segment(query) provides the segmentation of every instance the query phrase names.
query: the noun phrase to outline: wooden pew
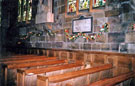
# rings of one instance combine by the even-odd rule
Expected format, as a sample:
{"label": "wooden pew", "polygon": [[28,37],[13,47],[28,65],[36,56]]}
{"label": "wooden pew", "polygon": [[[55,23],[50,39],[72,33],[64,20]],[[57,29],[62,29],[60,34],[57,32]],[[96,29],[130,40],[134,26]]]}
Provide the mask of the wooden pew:
{"label": "wooden pew", "polygon": [[41,56],[40,58],[40,56],[36,58],[35,57],[33,58],[21,59],[8,61],[1,62],[1,64],[11,64],[24,63],[29,62],[40,61],[51,60],[55,60],[56,58],[57,57],[53,57],[45,58]]}
{"label": "wooden pew", "polygon": [[[66,70],[66,71],[73,68],[80,67],[80,69],[82,65],[83,66],[81,61],[77,62],[74,63],[61,65],[48,67],[46,68],[37,68],[22,70],[24,69],[18,69],[17,72],[17,86],[36,86],[36,82],[34,82],[34,80],[28,78],[36,78],[35,79],[36,81],[37,75],[37,74],[41,74],[49,72],[52,72],[55,74],[55,73],[56,72],[57,72],[61,73],[61,71]],[[54,73],[53,71],[55,71],[55,72]],[[27,80],[24,79],[26,79],[27,77]],[[30,75],[31,74],[33,75]]]}
{"label": "wooden pew", "polygon": [[0,60],[0,63],[12,63],[16,61],[24,61],[22,60],[26,61],[25,60],[35,59],[39,59],[48,58],[45,56],[28,56],[24,57],[21,57],[23,58],[17,57],[9,58],[5,58]]}
{"label": "wooden pew", "polygon": [[122,82],[131,78],[135,77],[135,72],[127,72],[129,73],[125,73],[118,76],[112,77],[114,78],[109,78],[102,80],[96,82],[86,86],[113,86],[117,84],[118,83]]}
{"label": "wooden pew", "polygon": [[14,55],[12,56],[7,56],[3,58],[0,58],[0,61],[4,60],[4,61],[9,59],[13,60],[11,59],[18,59],[30,57],[35,57],[39,55]]}
{"label": "wooden pew", "polygon": [[[2,66],[2,72],[5,78],[4,82],[5,80],[5,86],[7,85],[8,69],[9,70],[11,70],[21,68],[28,68],[32,67],[43,66],[52,65],[65,63],[65,60],[58,60],[54,59],[56,60],[52,59],[55,61],[48,61],[50,60],[49,57],[47,61],[47,59],[43,61],[35,62],[24,63],[16,64],[7,64]],[[15,71],[16,73],[16,70]]]}
{"label": "wooden pew", "polygon": [[102,70],[107,70],[112,68],[112,65],[111,64],[107,64],[105,65],[92,68],[85,69],[77,71],[69,72],[62,74],[51,76],[47,76],[49,77],[38,75],[37,78],[37,86],[49,86],[50,83],[56,83],[71,79],[78,77],[79,77],[91,74],[97,72],[104,71]]}
{"label": "wooden pew", "polygon": [[19,55],[13,55],[10,57],[22,57],[33,56],[39,56],[37,55],[36,55],[32,54],[34,55],[30,54],[26,55],[21,54]]}

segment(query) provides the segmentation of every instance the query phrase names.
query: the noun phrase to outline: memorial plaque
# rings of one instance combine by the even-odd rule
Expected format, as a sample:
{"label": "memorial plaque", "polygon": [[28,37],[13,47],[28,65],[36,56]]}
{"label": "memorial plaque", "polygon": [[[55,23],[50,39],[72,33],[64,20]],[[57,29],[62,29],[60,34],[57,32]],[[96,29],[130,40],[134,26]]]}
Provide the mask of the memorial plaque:
{"label": "memorial plaque", "polygon": [[91,34],[92,30],[92,25],[93,27],[92,23],[93,25],[93,21],[92,17],[81,17],[78,19],[74,19],[72,22],[72,29],[73,31],[71,32],[75,33],[79,33],[80,32],[85,33],[89,33],[90,32]]}

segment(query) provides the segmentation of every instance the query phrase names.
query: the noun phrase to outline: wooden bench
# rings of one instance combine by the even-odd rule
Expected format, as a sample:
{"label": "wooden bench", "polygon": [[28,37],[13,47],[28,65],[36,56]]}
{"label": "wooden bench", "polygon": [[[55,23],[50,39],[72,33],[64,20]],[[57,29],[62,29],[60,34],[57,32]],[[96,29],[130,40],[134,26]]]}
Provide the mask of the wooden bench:
{"label": "wooden bench", "polygon": [[4,64],[17,63],[21,63],[33,61],[40,61],[44,60],[48,59],[46,60],[51,59],[56,59],[56,57],[52,58],[48,58],[44,56],[37,56],[35,57],[31,57],[19,59],[14,59],[14,60],[10,58],[8,59],[10,60],[2,61],[1,60],[0,64]]}
{"label": "wooden bench", "polygon": [[[15,63],[11,64],[7,64],[2,66],[2,72],[5,78],[4,82],[5,80],[5,86],[7,85],[7,83],[8,71],[11,70],[15,69],[14,71],[14,72],[18,71],[16,69],[21,68],[28,68],[32,67],[43,66],[52,65],[65,63],[65,60],[56,60],[56,57],[54,61],[54,57],[53,56],[53,61],[51,61],[51,59],[48,58],[48,61],[47,59],[43,61],[35,62],[22,63],[18,64],[13,64]],[[49,61],[49,60],[50,60],[50,61]]]}
{"label": "wooden bench", "polygon": [[57,73],[61,73],[62,70],[64,73],[64,69],[66,71],[71,71],[71,69],[74,70],[73,68],[75,68],[80,67],[81,69],[82,63],[81,61],[77,62],[68,64],[61,65],[48,67],[46,68],[37,68],[22,70],[24,69],[18,69],[17,74],[17,86],[36,86],[36,84],[35,80],[37,80],[37,74],[49,73],[47,74],[51,73],[50,74],[52,73],[55,74],[57,71]]}
{"label": "wooden bench", "polygon": [[117,84],[118,83],[122,82],[131,78],[135,77],[135,73],[133,72],[127,72],[129,73],[125,73],[118,76],[112,77],[114,78],[109,78],[98,81],[89,85],[86,86],[113,86]]}
{"label": "wooden bench", "polygon": [[[105,64],[105,65],[92,68],[85,69],[77,71],[69,72],[62,74],[57,75],[49,76],[48,77],[39,75],[37,77],[37,86],[51,86],[48,84],[52,83],[56,83],[61,82],[66,80],[66,81],[70,79],[73,79],[74,78],[83,76],[88,75],[93,73],[98,72],[105,70],[111,69],[112,67],[112,65],[110,64]],[[78,81],[77,81],[78,83],[80,82]],[[79,85],[74,85],[77,86]],[[64,86],[63,84],[62,86]]]}
{"label": "wooden bench", "polygon": [[[13,60],[21,59],[25,59],[29,58],[38,57],[37,55],[21,55],[23,56],[19,55],[15,55],[13,56],[9,56],[4,58],[0,58],[0,62]],[[45,55],[44,57],[46,57]],[[42,55],[42,57],[43,57],[43,56]]]}
{"label": "wooden bench", "polygon": [[37,55],[36,55],[32,54],[34,55],[30,54],[26,55],[21,54],[19,55],[13,55],[10,57],[22,57],[33,56],[39,56]]}

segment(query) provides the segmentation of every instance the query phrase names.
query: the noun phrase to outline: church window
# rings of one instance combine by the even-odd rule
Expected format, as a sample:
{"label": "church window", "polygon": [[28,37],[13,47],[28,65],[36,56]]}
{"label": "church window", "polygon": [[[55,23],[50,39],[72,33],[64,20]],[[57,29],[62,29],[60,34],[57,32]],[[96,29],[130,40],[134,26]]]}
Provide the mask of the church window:
{"label": "church window", "polygon": [[68,12],[75,12],[76,10],[76,0],[68,0]]}
{"label": "church window", "polygon": [[90,1],[91,0],[79,0],[79,10],[84,10],[89,9]]}
{"label": "church window", "polygon": [[93,0],[93,7],[96,7],[94,8],[99,7],[105,6],[106,2],[106,0]]}
{"label": "church window", "polygon": [[18,20],[19,22],[24,21],[26,21],[31,20],[32,14],[32,0],[19,0],[18,7]]}

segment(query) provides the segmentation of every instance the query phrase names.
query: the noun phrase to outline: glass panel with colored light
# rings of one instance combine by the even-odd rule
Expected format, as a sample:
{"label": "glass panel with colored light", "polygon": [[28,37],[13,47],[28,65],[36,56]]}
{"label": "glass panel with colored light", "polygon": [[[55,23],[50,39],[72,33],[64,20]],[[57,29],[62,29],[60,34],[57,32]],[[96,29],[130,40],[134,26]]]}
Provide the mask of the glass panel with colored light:
{"label": "glass panel with colored light", "polygon": [[19,0],[18,7],[18,20],[20,23],[21,19],[21,8],[22,0]]}
{"label": "glass panel with colored light", "polygon": [[100,7],[105,6],[106,2],[106,0],[93,0],[93,7]]}
{"label": "glass panel with colored light", "polygon": [[31,20],[32,14],[32,0],[19,0],[18,7],[18,22],[29,20]]}
{"label": "glass panel with colored light", "polygon": [[26,5],[26,0],[24,0],[23,7],[23,21],[27,20],[26,19],[26,8],[27,10]]}
{"label": "glass panel with colored light", "polygon": [[89,6],[90,0],[79,0],[79,10],[82,10],[89,9]]}
{"label": "glass panel with colored light", "polygon": [[75,12],[76,10],[76,0],[68,0],[68,12]]}
{"label": "glass panel with colored light", "polygon": [[28,5],[28,20],[31,20],[32,14],[32,0],[29,0]]}

